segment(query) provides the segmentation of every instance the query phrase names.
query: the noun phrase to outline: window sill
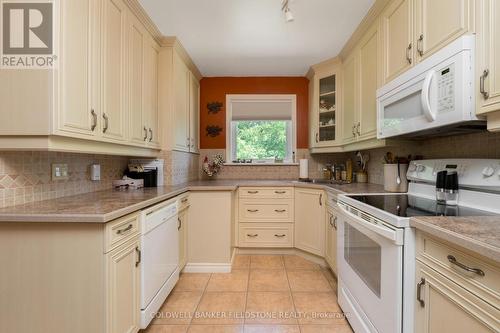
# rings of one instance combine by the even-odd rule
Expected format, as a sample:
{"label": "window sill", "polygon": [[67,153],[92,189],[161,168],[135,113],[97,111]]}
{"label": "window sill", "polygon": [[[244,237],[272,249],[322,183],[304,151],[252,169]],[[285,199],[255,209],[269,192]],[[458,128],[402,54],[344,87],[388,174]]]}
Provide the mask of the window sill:
{"label": "window sill", "polygon": [[297,166],[300,164],[298,163],[225,163],[222,165],[229,166]]}

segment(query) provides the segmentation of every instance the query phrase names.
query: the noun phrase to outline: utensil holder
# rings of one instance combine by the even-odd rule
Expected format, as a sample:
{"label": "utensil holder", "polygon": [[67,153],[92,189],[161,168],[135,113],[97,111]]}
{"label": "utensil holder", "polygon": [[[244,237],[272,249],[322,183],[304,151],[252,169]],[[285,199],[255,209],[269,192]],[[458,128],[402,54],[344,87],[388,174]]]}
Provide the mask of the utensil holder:
{"label": "utensil holder", "polygon": [[408,182],[406,176],[407,171],[408,167],[408,164],[400,164],[400,175],[401,183],[397,185],[398,169],[398,164],[384,164],[384,187],[385,191],[392,192],[397,192],[406,193],[408,190]]}

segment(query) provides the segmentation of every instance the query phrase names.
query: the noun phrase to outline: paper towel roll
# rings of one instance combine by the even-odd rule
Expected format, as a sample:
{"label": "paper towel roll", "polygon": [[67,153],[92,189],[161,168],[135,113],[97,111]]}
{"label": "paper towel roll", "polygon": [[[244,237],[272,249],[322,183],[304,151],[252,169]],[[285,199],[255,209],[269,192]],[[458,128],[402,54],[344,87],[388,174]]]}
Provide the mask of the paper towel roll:
{"label": "paper towel roll", "polygon": [[308,179],[308,159],[300,159],[299,162],[299,166],[300,170],[299,175],[300,179]]}

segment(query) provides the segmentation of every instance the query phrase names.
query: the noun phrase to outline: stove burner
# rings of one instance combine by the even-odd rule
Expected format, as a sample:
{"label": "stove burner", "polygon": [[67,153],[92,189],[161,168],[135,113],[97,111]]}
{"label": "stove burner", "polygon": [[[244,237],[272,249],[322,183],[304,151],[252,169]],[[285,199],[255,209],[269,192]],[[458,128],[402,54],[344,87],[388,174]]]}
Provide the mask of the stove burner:
{"label": "stove burner", "polygon": [[444,205],[433,200],[406,194],[391,194],[387,195],[374,194],[374,195],[352,196],[348,196],[353,199],[389,213],[401,217],[428,216],[455,216],[459,217],[470,216],[483,216],[496,215],[493,213],[465,207],[457,206],[450,206]]}

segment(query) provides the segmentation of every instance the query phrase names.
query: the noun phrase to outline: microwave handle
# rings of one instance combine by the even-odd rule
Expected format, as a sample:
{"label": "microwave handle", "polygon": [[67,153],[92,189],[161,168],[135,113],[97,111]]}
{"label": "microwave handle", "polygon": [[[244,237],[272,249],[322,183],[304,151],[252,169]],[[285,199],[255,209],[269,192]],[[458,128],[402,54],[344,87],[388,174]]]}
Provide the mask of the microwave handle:
{"label": "microwave handle", "polygon": [[435,71],[431,69],[427,74],[424,80],[421,97],[421,102],[422,104],[425,117],[427,118],[429,122],[432,122],[436,120],[436,114],[432,109],[430,99],[430,90],[432,82],[433,79],[435,75]]}

